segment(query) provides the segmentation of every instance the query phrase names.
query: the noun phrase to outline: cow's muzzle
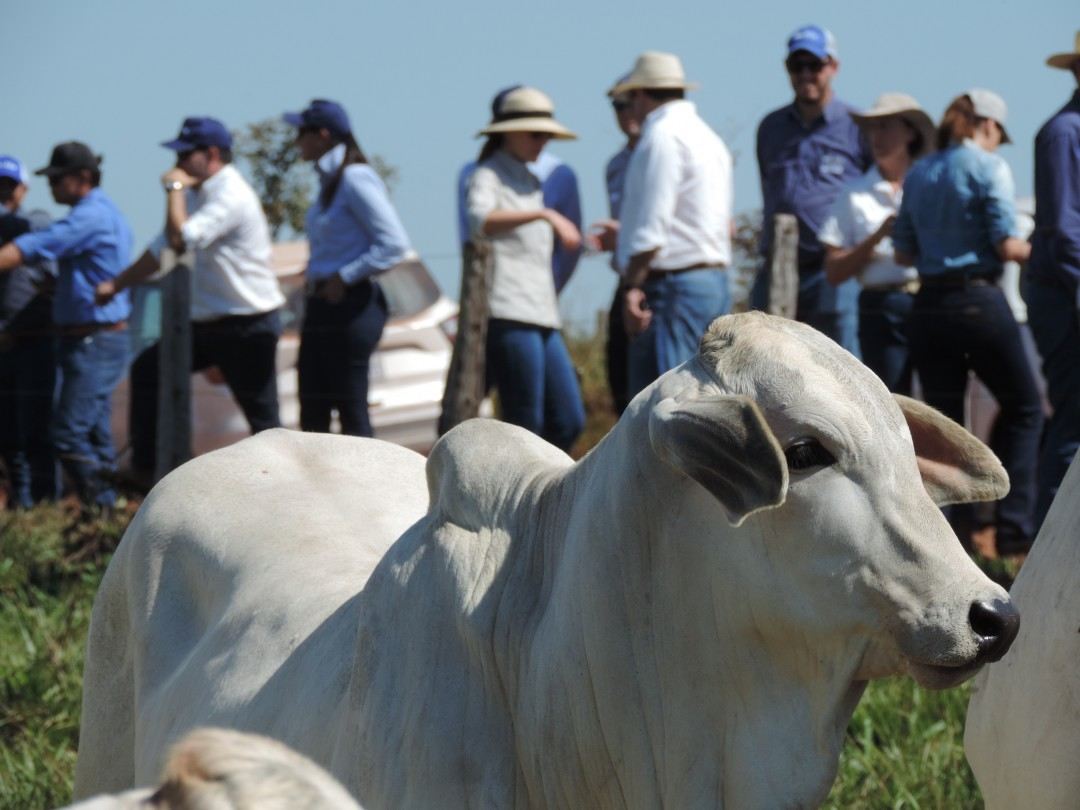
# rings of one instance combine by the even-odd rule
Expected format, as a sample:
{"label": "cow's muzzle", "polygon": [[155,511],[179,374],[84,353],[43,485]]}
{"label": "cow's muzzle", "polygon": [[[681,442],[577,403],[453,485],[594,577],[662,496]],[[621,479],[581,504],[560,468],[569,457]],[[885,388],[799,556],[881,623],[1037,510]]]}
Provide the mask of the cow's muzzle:
{"label": "cow's muzzle", "polygon": [[978,652],[975,662],[980,665],[998,661],[1004,656],[1017,636],[1020,625],[1020,616],[1010,600],[1000,600],[974,602],[969,611],[969,625],[978,638]]}

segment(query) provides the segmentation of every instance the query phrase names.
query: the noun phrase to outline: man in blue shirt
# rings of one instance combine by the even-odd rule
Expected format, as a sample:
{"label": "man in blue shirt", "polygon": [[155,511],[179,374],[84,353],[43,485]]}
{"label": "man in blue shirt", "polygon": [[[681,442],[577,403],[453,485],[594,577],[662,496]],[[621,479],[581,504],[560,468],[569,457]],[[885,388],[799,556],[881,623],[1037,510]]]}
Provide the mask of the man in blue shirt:
{"label": "man in blue shirt", "polygon": [[[10,489],[8,507],[28,508],[38,502],[54,499],[58,493],[59,478],[56,460],[49,434],[57,372],[52,317],[52,289],[55,285],[55,264],[47,261],[34,264],[26,264],[0,275],[0,454],[7,468]],[[26,173],[21,162],[11,156],[0,156],[0,246],[23,234],[46,227],[50,219],[39,210],[24,217],[19,207],[27,191]]]}
{"label": "man in blue shirt", "polygon": [[[770,113],[762,120],[757,133],[757,154],[763,197],[763,226],[760,253],[767,257],[772,247],[772,219],[777,212],[795,214],[799,226],[797,319],[817,328],[858,356],[857,319],[858,282],[854,278],[834,287],[827,282],[824,272],[824,248],[816,237],[836,197],[848,182],[862,175],[872,163],[872,153],[850,114],[853,108],[835,97],[831,84],[840,67],[833,34],[818,26],[810,25],[796,30],[788,40],[785,65],[795,96],[794,102]],[[763,309],[768,299],[768,273],[759,272],[750,297],[753,308]]]}
{"label": "man in blue shirt", "polygon": [[[1036,528],[1041,524],[1067,469],[1080,448],[1080,183],[1080,89],[1075,90],[1070,101],[1041,128],[1035,140],[1035,226],[1023,293],[1028,306],[1028,321],[1040,353],[1053,414],[1047,426],[1037,474]],[[1080,86],[1080,35],[1078,31],[1075,50],[1049,57],[1047,65],[1070,72]]]}
{"label": "man in blue shirt", "polygon": [[116,495],[107,479],[116,464],[110,426],[111,394],[126,370],[130,346],[126,329],[131,307],[129,294],[122,293],[103,306],[94,302],[95,285],[115,277],[129,262],[133,236],[125,218],[100,188],[100,159],[82,142],[71,141],[54,147],[49,165],[35,173],[46,176],[55,202],[72,207],[68,215],[41,231],[23,234],[0,249],[0,271],[12,270],[27,261],[56,260],[59,274],[52,315],[60,336],[58,351],[61,380],[59,398],[51,427],[55,450],[84,502],[108,508],[114,504]]}
{"label": "man in blue shirt", "polygon": [[[581,206],[577,179],[573,170],[560,159],[545,150],[535,162],[528,165],[529,170],[541,182],[544,206],[555,210],[573,222],[580,232],[582,224]],[[556,292],[560,292],[569,280],[575,270],[581,254],[580,248],[569,252],[556,238],[553,249],[552,266]],[[459,172],[457,188],[457,212],[459,243],[462,247],[468,241],[470,232],[466,205],[469,181],[477,165],[475,161],[468,161]],[[496,111],[504,96],[522,85],[514,85],[498,92],[492,101],[492,118],[496,118]]]}

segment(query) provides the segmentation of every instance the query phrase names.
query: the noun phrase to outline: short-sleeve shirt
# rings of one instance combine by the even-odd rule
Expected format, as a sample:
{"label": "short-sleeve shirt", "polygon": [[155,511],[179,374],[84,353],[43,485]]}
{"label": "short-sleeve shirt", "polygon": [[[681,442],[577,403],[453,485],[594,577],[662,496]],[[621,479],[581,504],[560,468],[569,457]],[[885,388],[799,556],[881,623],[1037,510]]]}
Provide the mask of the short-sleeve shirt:
{"label": "short-sleeve shirt", "polygon": [[826,106],[822,116],[810,124],[805,123],[793,103],[769,113],[762,121],[757,131],[757,156],[763,196],[763,227],[760,251],[766,256],[771,248],[772,230],[770,223],[777,212],[796,215],[799,227],[798,263],[801,271],[816,271],[823,266],[824,250],[817,237],[834,200],[848,183],[863,175],[873,163],[869,147],[851,116],[852,107],[835,97]]}
{"label": "short-sleeve shirt", "polygon": [[[898,213],[903,193],[882,177],[877,167],[873,166],[866,174],[850,183],[835,200],[828,216],[819,233],[821,244],[844,249],[854,248],[877,231],[886,219]],[[917,279],[919,273],[913,268],[896,264],[891,238],[885,237],[875,247],[872,259],[857,277],[864,288],[893,286]]]}
{"label": "short-sleeve shirt", "polygon": [[95,287],[100,283],[114,278],[127,267],[130,261],[133,236],[126,219],[101,188],[94,188],[72,207],[68,215],[40,231],[21,235],[14,240],[25,261],[32,262],[39,259],[57,261],[58,279],[53,306],[54,323],[64,326],[98,323],[114,323],[126,320],[131,313],[130,292],[124,289],[105,305],[99,307],[94,300]]}
{"label": "short-sleeve shirt", "polygon": [[[489,237],[493,249],[494,274],[489,303],[491,317],[558,329],[561,325],[551,267],[551,259],[554,236],[551,226],[545,220],[536,220]],[[544,208],[541,183],[523,163],[500,150],[476,168],[469,181],[467,207],[470,232],[475,238],[481,236],[484,223],[493,210],[538,211]]]}
{"label": "short-sleeve shirt", "polygon": [[916,257],[916,265],[921,276],[936,276],[953,273],[962,273],[997,276],[1002,272],[1002,262],[995,249],[1002,239],[1019,235],[1014,198],[1014,183],[1007,163],[998,155],[985,151],[969,139],[921,159],[910,169],[905,179],[903,200],[893,233],[893,243],[896,250]]}

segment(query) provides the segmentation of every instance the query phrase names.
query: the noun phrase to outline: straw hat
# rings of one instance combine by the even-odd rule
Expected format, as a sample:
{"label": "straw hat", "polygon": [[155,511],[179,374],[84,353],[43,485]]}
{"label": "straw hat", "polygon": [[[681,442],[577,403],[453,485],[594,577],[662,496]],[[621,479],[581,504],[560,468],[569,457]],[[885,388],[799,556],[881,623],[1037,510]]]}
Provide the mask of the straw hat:
{"label": "straw hat", "polygon": [[896,116],[910,124],[922,137],[923,147],[918,156],[922,156],[933,150],[936,131],[932,120],[912,96],[901,93],[885,93],[878,98],[870,109],[862,113],[851,112],[851,116],[860,126],[870,120]]}
{"label": "straw hat", "polygon": [[518,87],[506,93],[502,98],[492,122],[477,134],[477,137],[518,131],[550,133],[554,139],[575,140],[578,136],[554,119],[554,106],[550,98],[539,90],[529,87]]}
{"label": "straw hat", "polygon": [[609,91],[609,95],[617,95],[637,89],[695,89],[699,86],[695,83],[687,83],[680,59],[673,54],[649,51],[642,54],[638,57],[629,76]]}
{"label": "straw hat", "polygon": [[1060,69],[1071,70],[1072,66],[1080,57],[1080,30],[1076,35],[1074,51],[1055,54],[1049,57],[1046,62],[1048,66]]}

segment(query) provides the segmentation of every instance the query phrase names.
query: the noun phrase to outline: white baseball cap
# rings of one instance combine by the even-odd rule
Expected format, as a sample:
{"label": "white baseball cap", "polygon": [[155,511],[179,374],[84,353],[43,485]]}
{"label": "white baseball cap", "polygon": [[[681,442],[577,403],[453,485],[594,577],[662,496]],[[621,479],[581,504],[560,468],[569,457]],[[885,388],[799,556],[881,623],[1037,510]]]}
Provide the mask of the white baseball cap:
{"label": "white baseball cap", "polygon": [[993,120],[999,125],[1002,133],[1002,143],[1013,143],[1005,128],[1005,122],[1007,114],[1007,107],[1003,99],[998,95],[990,90],[979,88],[968,89],[965,94],[972,102],[976,116]]}

